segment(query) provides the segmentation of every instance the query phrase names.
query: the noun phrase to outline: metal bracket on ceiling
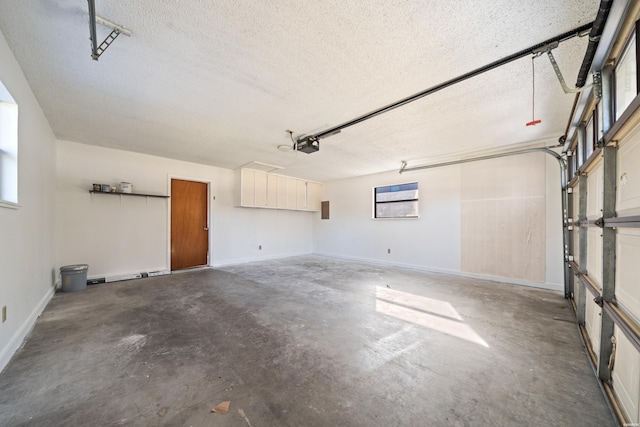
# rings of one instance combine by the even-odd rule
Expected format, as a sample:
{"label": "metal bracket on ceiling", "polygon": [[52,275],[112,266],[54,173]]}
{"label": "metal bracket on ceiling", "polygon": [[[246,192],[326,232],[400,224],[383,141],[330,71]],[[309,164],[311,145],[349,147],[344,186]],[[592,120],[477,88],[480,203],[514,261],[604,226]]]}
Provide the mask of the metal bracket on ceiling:
{"label": "metal bracket on ceiling", "polygon": [[[120,34],[130,37],[131,36],[131,32],[123,27],[96,15],[95,10],[95,0],[88,0],[90,33],[90,38],[92,46],[92,50],[91,55],[92,59],[97,61],[101,55],[113,42]],[[112,30],[110,34],[106,37],[102,43],[98,46],[96,32],[96,24],[98,23]]]}
{"label": "metal bracket on ceiling", "polygon": [[596,98],[599,99],[602,93],[601,76],[599,72],[593,73],[593,83],[579,88],[570,88],[567,84],[555,59],[551,51],[559,46],[558,41],[551,43],[534,50],[533,54],[538,56],[546,52],[549,59],[562,88],[565,93],[580,93],[589,88],[594,88]]}
{"label": "metal bracket on ceiling", "polygon": [[407,166],[407,162],[403,160],[402,162],[401,160],[401,166],[399,172],[401,174],[402,174],[404,170]]}

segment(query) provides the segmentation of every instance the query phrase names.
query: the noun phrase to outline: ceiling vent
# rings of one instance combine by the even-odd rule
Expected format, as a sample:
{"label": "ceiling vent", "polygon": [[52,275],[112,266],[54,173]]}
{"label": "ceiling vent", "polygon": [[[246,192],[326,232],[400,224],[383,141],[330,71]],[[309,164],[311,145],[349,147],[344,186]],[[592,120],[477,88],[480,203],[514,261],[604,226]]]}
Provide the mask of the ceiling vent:
{"label": "ceiling vent", "polygon": [[279,170],[284,169],[284,167],[276,165],[273,165],[261,162],[255,161],[253,161],[240,166],[240,168],[245,168],[257,170],[267,172],[271,172]]}

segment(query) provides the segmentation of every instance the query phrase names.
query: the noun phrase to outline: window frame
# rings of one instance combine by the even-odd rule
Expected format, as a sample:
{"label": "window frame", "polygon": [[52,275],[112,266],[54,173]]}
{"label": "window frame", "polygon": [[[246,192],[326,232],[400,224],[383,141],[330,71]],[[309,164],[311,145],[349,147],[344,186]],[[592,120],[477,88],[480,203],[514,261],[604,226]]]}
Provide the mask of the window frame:
{"label": "window frame", "polygon": [[576,176],[578,171],[578,169],[576,163],[576,159],[575,150],[571,150],[567,152],[568,161],[569,177],[570,179]]}
{"label": "window frame", "polygon": [[579,127],[581,135],[579,135],[574,153],[574,155],[576,158],[576,170],[580,169],[586,160],[585,157],[586,134],[587,130],[586,129],[586,125],[582,125]]}
{"label": "window frame", "polygon": [[2,125],[0,131],[0,208],[18,209],[21,206],[18,204],[19,198],[18,183],[18,169],[19,165],[18,160],[18,132],[19,110],[18,104],[4,84],[0,80],[0,124]]}
{"label": "window frame", "polygon": [[[377,220],[402,219],[419,219],[419,182],[415,181],[413,182],[407,182],[398,184],[384,185],[373,187],[373,206],[372,219]],[[406,203],[409,202],[416,202],[416,215],[394,216],[378,216],[378,205],[383,204],[402,203]],[[378,194],[414,190],[412,189],[400,189],[405,186],[411,186],[415,184],[415,191],[416,195],[415,198],[381,201],[378,200]],[[398,186],[398,190],[383,192],[378,192],[378,189],[393,188]]]}
{"label": "window frame", "polygon": [[[620,111],[618,109],[618,100],[619,96],[617,88],[618,80],[618,69],[622,61],[633,48],[636,57],[635,62],[636,91],[634,99],[640,94],[640,44],[638,38],[640,34],[640,21],[637,21],[634,26],[633,30],[625,42],[624,46],[621,51],[613,66],[613,103],[612,101],[613,111],[614,123],[620,119],[633,100]],[[635,47],[631,45],[635,43]]]}
{"label": "window frame", "polygon": [[597,142],[596,130],[597,128],[597,105],[586,122],[585,127],[585,133],[584,154],[584,162],[588,161],[590,157],[593,153],[595,149]]}

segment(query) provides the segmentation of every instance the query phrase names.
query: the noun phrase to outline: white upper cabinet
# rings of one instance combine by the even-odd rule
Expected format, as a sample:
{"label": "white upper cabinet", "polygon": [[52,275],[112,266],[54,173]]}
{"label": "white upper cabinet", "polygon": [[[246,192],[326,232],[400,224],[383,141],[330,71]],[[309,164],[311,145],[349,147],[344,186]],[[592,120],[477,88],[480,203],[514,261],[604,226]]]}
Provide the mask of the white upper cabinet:
{"label": "white upper cabinet", "polygon": [[246,207],[275,208],[279,209],[320,211],[320,200],[321,184],[290,177],[272,174],[251,169],[241,169],[238,174],[240,201],[239,206]]}
{"label": "white upper cabinet", "polygon": [[282,209],[287,209],[288,205],[288,198],[287,187],[288,181],[287,177],[283,176],[277,176],[277,182],[276,207]]}
{"label": "white upper cabinet", "polygon": [[267,190],[266,207],[273,208],[278,208],[277,201],[278,179],[278,176],[270,174],[267,174]]}
{"label": "white upper cabinet", "polygon": [[307,210],[307,200],[306,202],[307,194],[307,182],[302,180],[297,180],[296,187],[296,205],[298,210]]}
{"label": "white upper cabinet", "polygon": [[307,182],[306,205],[306,210],[319,211],[321,208],[321,199],[320,195],[321,185],[315,182]]}
{"label": "white upper cabinet", "polygon": [[250,169],[242,169],[240,175],[240,190],[241,194],[240,205],[243,206],[255,206],[255,171]]}
{"label": "white upper cabinet", "polygon": [[298,180],[294,178],[287,178],[287,209],[293,210],[297,210],[297,184]]}
{"label": "white upper cabinet", "polygon": [[267,207],[267,173],[258,171],[255,171],[254,175],[255,189],[255,201],[254,206],[259,207]]}

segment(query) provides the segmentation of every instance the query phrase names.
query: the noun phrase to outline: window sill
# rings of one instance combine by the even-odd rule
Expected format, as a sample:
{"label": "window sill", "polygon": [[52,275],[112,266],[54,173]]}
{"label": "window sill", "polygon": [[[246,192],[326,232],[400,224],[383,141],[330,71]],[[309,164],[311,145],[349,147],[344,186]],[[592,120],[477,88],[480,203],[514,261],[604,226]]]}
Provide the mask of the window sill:
{"label": "window sill", "polygon": [[21,208],[21,205],[12,202],[1,200],[0,201],[0,208],[5,208],[12,209],[16,210]]}
{"label": "window sill", "polygon": [[421,218],[418,216],[414,216],[416,217],[399,217],[379,218],[370,218],[374,221],[379,221],[398,220],[417,220]]}

